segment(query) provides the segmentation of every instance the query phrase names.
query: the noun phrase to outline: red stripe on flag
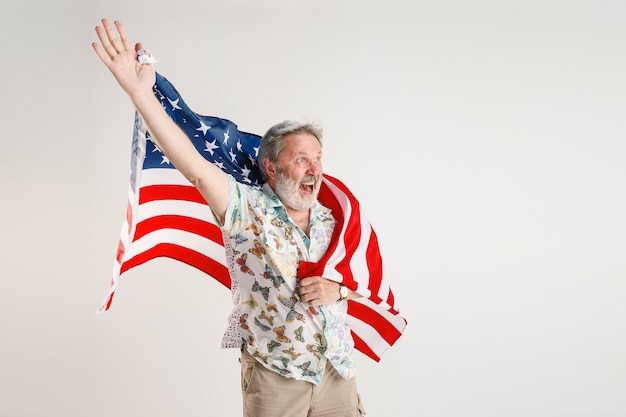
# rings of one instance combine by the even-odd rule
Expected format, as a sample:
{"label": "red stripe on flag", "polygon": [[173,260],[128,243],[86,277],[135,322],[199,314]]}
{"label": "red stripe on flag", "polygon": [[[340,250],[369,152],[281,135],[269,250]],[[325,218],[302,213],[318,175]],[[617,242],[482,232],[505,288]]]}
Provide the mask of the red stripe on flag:
{"label": "red stripe on flag", "polygon": [[393,308],[394,305],[395,307],[395,299],[392,291],[390,290],[389,289],[389,294],[386,301],[387,305],[391,306],[391,307],[388,311],[395,315],[398,315],[399,313],[400,312]]}
{"label": "red stripe on flag", "polygon": [[193,233],[211,240],[223,246],[223,236],[221,231],[218,226],[200,219],[177,215],[162,215],[149,218],[138,223],[136,229],[133,242],[152,232],[162,229],[175,229]]}
{"label": "red stripe on flag", "polygon": [[[336,197],[325,183],[322,183],[318,196],[318,200],[326,207],[331,210],[333,217],[335,218],[336,224],[330,244],[327,250],[325,258],[334,252],[338,245],[339,241],[338,237],[343,227],[344,221],[343,211]],[[331,180],[332,177],[325,175],[325,179]]]}
{"label": "red stripe on flag", "polygon": [[382,259],[379,255],[379,248],[376,234],[372,229],[366,253],[367,263],[370,276],[368,287],[371,291],[371,295],[370,299],[376,303],[379,304],[382,300],[379,294],[382,278]]}
{"label": "red stripe on flag", "polygon": [[350,331],[355,344],[355,348],[364,354],[371,358],[377,362],[380,362],[380,358],[370,347],[363,339],[361,339],[354,331]]}
{"label": "red stripe on flag", "polygon": [[116,292],[111,292],[109,295],[104,307],[104,311],[109,310],[110,307],[112,303],[115,293]]}
{"label": "red stripe on flag", "polygon": [[124,262],[121,266],[120,271],[120,275],[132,268],[140,265],[152,259],[159,257],[168,257],[190,265],[211,276],[229,289],[231,284],[228,268],[224,265],[198,252],[179,245],[168,243],[159,243],[152,248],[145,251]]}
{"label": "red stripe on flag", "polygon": [[155,185],[145,186],[140,189],[139,202],[140,205],[148,202],[160,200],[180,200],[194,202],[203,204],[207,204],[206,201],[195,187],[183,185],[174,185],[169,184],[165,185]]}
{"label": "red stripe on flag", "polygon": [[391,346],[402,334],[395,326],[379,313],[361,303],[355,302],[357,301],[348,300],[348,314],[358,319],[367,323],[374,328],[385,341]]}

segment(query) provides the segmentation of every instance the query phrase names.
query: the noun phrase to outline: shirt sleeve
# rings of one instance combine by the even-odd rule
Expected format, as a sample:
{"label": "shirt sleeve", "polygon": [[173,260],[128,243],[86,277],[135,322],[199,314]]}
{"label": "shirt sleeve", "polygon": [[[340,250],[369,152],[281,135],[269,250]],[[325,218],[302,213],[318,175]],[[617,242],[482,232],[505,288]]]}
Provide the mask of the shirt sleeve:
{"label": "shirt sleeve", "polygon": [[214,212],[213,215],[218,226],[226,233],[231,236],[235,235],[244,230],[249,221],[250,216],[248,210],[249,202],[251,196],[247,191],[246,185],[238,183],[233,176],[229,176],[229,202],[224,217],[224,221],[222,224]]}

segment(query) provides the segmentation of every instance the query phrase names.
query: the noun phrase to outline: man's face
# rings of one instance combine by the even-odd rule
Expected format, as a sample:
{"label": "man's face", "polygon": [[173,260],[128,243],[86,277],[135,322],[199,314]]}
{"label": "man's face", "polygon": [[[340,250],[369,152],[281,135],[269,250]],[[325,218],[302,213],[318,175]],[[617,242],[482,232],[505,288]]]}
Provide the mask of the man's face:
{"label": "man's face", "polygon": [[320,143],[315,136],[304,132],[291,134],[285,137],[286,146],[279,156],[276,180],[274,190],[286,207],[297,210],[303,210],[311,208],[317,199],[322,177],[322,151]]}

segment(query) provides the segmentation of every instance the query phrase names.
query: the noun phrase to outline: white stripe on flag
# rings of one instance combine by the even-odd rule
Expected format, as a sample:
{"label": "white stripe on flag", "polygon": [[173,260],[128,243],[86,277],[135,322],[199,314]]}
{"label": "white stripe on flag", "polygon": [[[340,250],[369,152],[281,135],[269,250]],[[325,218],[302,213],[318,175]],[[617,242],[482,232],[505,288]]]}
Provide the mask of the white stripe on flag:
{"label": "white stripe on flag", "polygon": [[153,168],[151,169],[146,169],[142,171],[141,182],[142,187],[153,185],[161,185],[165,184],[193,186],[178,170],[169,168]]}
{"label": "white stripe on flag", "polygon": [[212,224],[216,224],[211,210],[208,205],[194,202],[178,200],[157,200],[142,204],[137,217],[137,223],[157,216],[166,215],[179,215],[198,219]]}
{"label": "white stripe on flag", "polygon": [[209,257],[226,266],[226,260],[224,248],[222,245],[204,237],[196,234],[175,229],[161,229],[152,232],[133,242],[130,248],[126,251],[123,263],[142,253],[152,248],[159,243],[166,242],[190,249]]}

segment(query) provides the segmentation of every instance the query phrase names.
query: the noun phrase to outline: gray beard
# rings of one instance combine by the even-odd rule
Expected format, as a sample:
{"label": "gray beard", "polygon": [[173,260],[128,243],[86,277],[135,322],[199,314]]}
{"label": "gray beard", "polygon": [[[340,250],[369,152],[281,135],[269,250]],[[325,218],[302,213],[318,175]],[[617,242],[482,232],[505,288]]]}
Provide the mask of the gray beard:
{"label": "gray beard", "polygon": [[301,198],[299,192],[300,184],[286,176],[280,169],[277,175],[275,193],[286,207],[298,210],[310,209],[315,204],[319,190],[318,186],[315,187],[314,194],[312,195],[310,200]]}

